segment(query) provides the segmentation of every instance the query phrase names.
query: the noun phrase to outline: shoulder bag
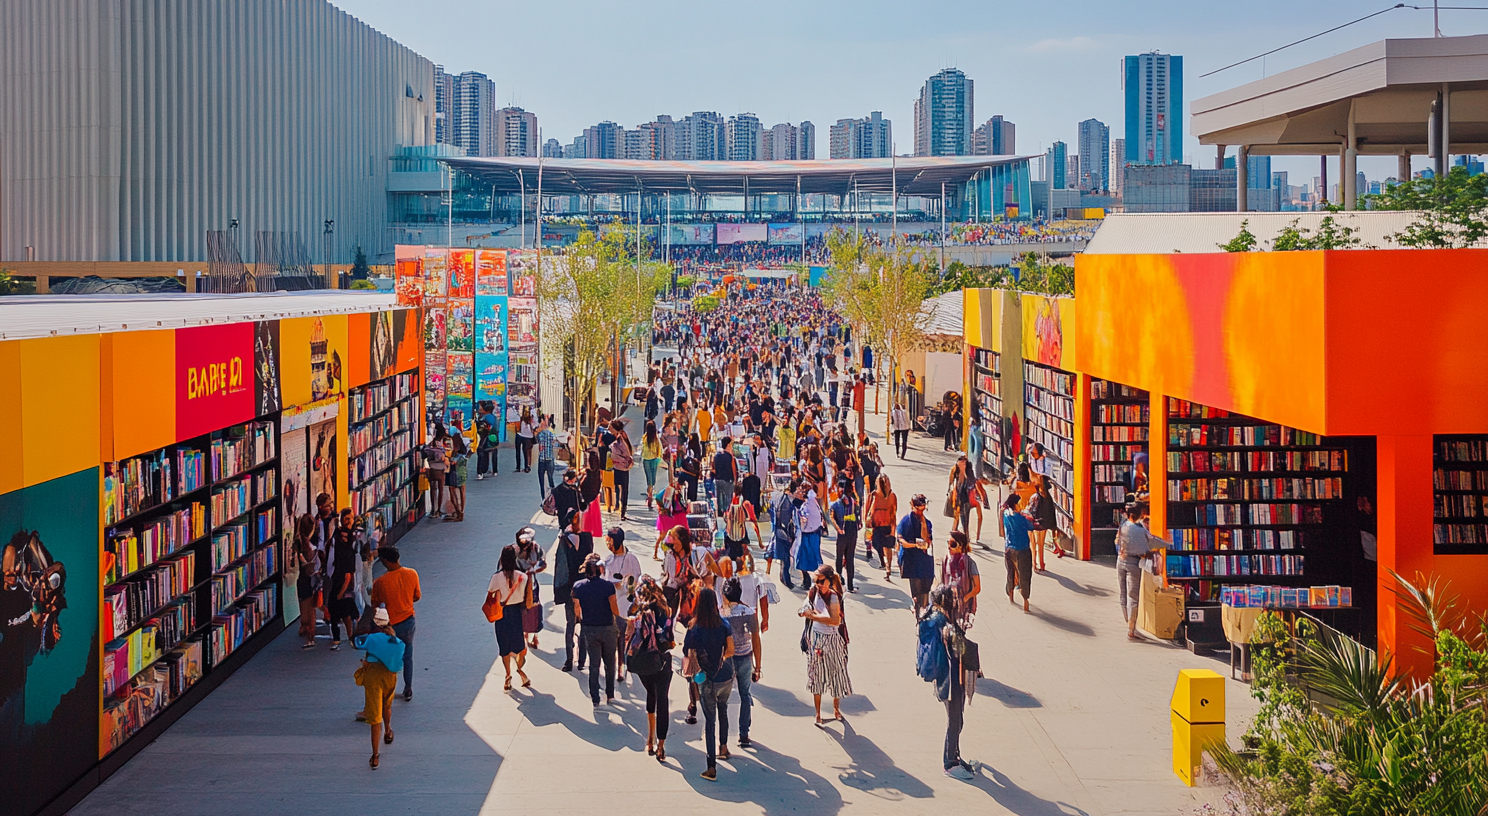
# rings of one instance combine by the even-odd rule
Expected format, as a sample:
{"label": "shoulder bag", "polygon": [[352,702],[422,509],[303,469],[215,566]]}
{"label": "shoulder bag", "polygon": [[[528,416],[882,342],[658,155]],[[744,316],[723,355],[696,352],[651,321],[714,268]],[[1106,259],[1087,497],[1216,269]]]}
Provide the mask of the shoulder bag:
{"label": "shoulder bag", "polygon": [[[500,598],[500,592],[489,592],[486,599],[482,605],[482,611],[489,623],[494,623],[501,620],[504,616],[504,605]],[[525,578],[525,573],[517,573]]]}

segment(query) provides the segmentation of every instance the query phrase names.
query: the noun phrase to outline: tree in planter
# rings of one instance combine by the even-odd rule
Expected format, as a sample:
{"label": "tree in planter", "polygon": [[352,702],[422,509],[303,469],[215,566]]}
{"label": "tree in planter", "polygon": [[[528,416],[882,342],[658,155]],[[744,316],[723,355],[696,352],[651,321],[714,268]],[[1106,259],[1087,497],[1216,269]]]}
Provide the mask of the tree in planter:
{"label": "tree in planter", "polygon": [[1353,816],[1358,813],[1403,816],[1481,816],[1488,805],[1488,621],[1463,617],[1439,580],[1409,583],[1395,575],[1402,609],[1417,630],[1433,637],[1437,657],[1431,678],[1416,684],[1392,675],[1388,655],[1382,660],[1358,643],[1328,631],[1302,628],[1294,641],[1273,614],[1264,615],[1256,635],[1276,642],[1257,651],[1253,693],[1263,704],[1246,739],[1248,750],[1242,754],[1217,745],[1215,760],[1236,786],[1232,812],[1249,816]]}
{"label": "tree in planter", "polygon": [[[897,359],[924,341],[929,316],[921,307],[937,274],[930,263],[910,261],[896,250],[874,246],[839,229],[828,235],[826,241],[831,262],[823,288],[823,301],[833,307],[853,329],[861,344],[869,345],[887,359],[891,378]],[[890,435],[886,424],[885,436]],[[890,420],[886,411],[885,422]]]}
{"label": "tree in planter", "polygon": [[353,281],[365,280],[369,278],[371,273],[364,250],[359,246],[355,250],[354,262],[351,272],[351,277]]}

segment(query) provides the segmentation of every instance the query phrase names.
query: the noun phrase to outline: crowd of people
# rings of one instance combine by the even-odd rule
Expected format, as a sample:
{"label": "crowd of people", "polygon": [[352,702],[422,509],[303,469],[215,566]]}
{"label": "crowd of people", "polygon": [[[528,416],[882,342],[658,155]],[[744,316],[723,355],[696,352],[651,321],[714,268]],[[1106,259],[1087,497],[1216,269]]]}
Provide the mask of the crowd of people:
{"label": "crowd of people", "polygon": [[[762,633],[769,629],[772,606],[795,605],[817,725],[845,719],[841,701],[853,694],[846,596],[858,591],[860,567],[882,569],[885,582],[906,581],[922,634],[915,647],[920,672],[947,708],[946,774],[969,780],[977,767],[958,753],[962,707],[977,668],[967,636],[981,586],[966,530],[953,529],[938,560],[927,498],[917,494],[901,505],[875,443],[864,430],[865,397],[873,356],[811,291],[763,285],[731,295],[726,308],[704,314],[684,309],[657,313],[654,339],[669,355],[651,365],[639,402],[639,435],[621,417],[605,417],[575,445],[575,458],[546,502],[560,529],[556,545],[546,554],[529,526],[503,549],[488,588],[486,608],[495,630],[507,690],[531,685],[524,662],[544,626],[539,574],[551,575],[553,605],[564,608],[564,671],[587,672],[587,692],[595,709],[613,706],[628,673],[644,688],[648,755],[667,763],[674,675],[686,684],[685,725],[702,723],[706,762],[701,776],[712,781],[732,748],[751,748],[753,687],[764,675]],[[630,519],[641,505],[631,495],[644,484],[644,506],[656,516],[654,536],[641,541],[604,519]],[[641,565],[648,542],[654,568]]]}

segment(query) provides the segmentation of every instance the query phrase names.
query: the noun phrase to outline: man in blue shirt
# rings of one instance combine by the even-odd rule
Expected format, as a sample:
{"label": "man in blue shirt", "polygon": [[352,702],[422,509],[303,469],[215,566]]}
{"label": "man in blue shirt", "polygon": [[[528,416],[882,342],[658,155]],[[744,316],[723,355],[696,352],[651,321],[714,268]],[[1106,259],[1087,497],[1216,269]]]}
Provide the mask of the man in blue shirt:
{"label": "man in blue shirt", "polygon": [[1005,543],[1006,592],[1011,602],[1016,604],[1014,597],[1014,588],[1021,588],[1024,612],[1028,612],[1032,569],[1032,554],[1029,535],[1033,529],[1033,519],[1017,509],[1020,497],[1013,493],[1003,504],[1003,520]]}
{"label": "man in blue shirt", "polygon": [[935,578],[935,564],[931,553],[933,525],[925,513],[928,502],[924,494],[915,494],[911,500],[911,511],[899,521],[897,529],[901,575],[909,581],[916,618],[929,601],[929,593]]}

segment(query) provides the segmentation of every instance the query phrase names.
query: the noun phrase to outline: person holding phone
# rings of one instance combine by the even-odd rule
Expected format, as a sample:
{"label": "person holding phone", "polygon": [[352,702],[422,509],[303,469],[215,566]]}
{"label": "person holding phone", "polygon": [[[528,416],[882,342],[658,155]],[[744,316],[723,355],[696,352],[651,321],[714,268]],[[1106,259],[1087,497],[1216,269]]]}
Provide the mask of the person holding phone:
{"label": "person holding phone", "polygon": [[[625,543],[625,531],[618,526],[613,526],[606,533],[607,554],[602,559],[603,575],[614,585],[618,616],[614,620],[617,648],[622,648],[626,641],[627,623],[642,574],[641,566],[637,556],[628,552]],[[623,656],[617,653],[617,670],[620,682],[625,682],[626,668]]]}

